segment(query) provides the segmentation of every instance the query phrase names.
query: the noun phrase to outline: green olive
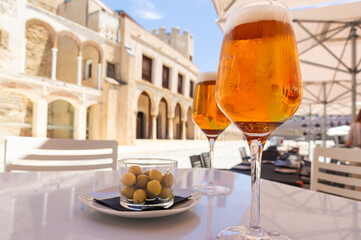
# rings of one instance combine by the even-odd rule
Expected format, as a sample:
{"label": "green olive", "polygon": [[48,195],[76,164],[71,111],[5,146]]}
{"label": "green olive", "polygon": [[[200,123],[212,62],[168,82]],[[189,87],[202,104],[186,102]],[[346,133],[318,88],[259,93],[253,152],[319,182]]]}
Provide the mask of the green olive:
{"label": "green olive", "polygon": [[133,197],[133,199],[134,203],[139,204],[141,204],[145,202],[146,200],[147,195],[145,191],[142,189],[138,189],[134,192]]}
{"label": "green olive", "polygon": [[162,180],[161,184],[164,186],[169,188],[173,186],[174,184],[174,177],[172,173],[168,172],[164,174]]}
{"label": "green olive", "polygon": [[165,199],[169,197],[167,196],[169,196],[171,192],[170,188],[164,187],[163,187],[160,194],[159,193],[159,197],[162,199]]}
{"label": "green olive", "polygon": [[128,170],[128,172],[132,173],[136,176],[140,175],[142,172],[141,168],[138,166],[131,166]]}
{"label": "green olive", "polygon": [[133,195],[135,191],[135,188],[130,186],[124,186],[122,190],[122,194],[128,199],[133,199]]}
{"label": "green olive", "polygon": [[162,180],[162,176],[163,177],[161,172],[155,169],[151,169],[153,170],[150,170],[149,175],[149,179],[152,180],[156,179],[157,180],[160,182]]}
{"label": "green olive", "polygon": [[149,180],[148,176],[144,175],[145,174],[141,174],[137,176],[136,183],[137,188],[146,188],[147,184]]}
{"label": "green olive", "polygon": [[147,190],[151,193],[156,194],[154,195],[159,195],[161,192],[161,188],[162,190],[160,182],[156,179],[152,180],[147,183]]}
{"label": "green olive", "polygon": [[122,176],[121,181],[124,185],[129,186],[135,185],[134,184],[136,181],[136,176],[132,173],[128,173],[130,172],[126,173]]}

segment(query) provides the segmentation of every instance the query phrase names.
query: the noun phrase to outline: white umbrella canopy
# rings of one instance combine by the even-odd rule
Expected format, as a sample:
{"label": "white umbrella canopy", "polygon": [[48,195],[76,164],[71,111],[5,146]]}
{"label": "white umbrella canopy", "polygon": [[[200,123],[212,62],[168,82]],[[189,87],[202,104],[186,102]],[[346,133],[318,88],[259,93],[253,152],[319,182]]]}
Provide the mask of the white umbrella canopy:
{"label": "white umbrella canopy", "polygon": [[361,49],[361,43],[359,40],[361,33],[361,2],[355,2],[312,8],[307,8],[291,11],[292,18],[294,19],[294,27],[300,56],[301,70],[304,86],[304,96],[302,104],[297,114],[304,114],[311,111],[313,114],[354,115],[357,109],[357,103],[361,103],[361,94],[357,91],[358,87],[361,83],[360,64],[361,53],[356,49]]}
{"label": "white umbrella canopy", "polygon": [[[224,28],[227,17],[229,13],[232,9],[233,8],[238,5],[247,2],[251,1],[249,0],[212,0],[215,7],[215,9],[218,15],[218,19],[216,21],[219,26],[224,32]],[[283,0],[282,2],[286,4],[289,8],[297,8],[295,9],[301,8],[305,6],[320,4],[331,2],[335,2],[337,1],[323,0]]]}
{"label": "white umbrella canopy", "polygon": [[[357,74],[360,70],[360,62],[361,50],[357,51],[355,49],[361,49],[361,43],[359,35],[361,35],[361,1],[350,1],[340,4],[340,1],[312,0],[282,0],[291,10],[291,17],[295,20],[294,27],[300,55],[301,71],[304,88],[304,96],[301,106],[296,114],[301,115],[311,114],[346,115],[355,114],[357,102],[361,103],[361,95],[357,90],[357,86],[361,84],[361,74]],[[243,0],[213,0],[214,5],[218,14],[219,18],[217,22],[223,31],[227,15],[233,7],[247,1]]]}

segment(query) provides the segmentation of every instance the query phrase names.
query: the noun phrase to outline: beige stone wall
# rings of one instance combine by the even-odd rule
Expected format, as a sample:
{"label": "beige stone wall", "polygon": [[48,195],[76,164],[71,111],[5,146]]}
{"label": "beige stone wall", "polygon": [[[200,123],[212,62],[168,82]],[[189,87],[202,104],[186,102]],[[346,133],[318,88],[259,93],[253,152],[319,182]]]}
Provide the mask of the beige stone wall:
{"label": "beige stone wall", "polygon": [[1,0],[0,3],[0,15],[5,15],[12,18],[16,17],[17,13],[17,4],[18,0]]}
{"label": "beige stone wall", "polygon": [[31,132],[32,130],[31,126],[26,126],[32,123],[33,111],[33,103],[25,96],[21,94],[12,92],[2,92],[0,95],[0,141],[1,143],[5,136],[31,136]]}
{"label": "beige stone wall", "polygon": [[64,2],[64,0],[28,0],[28,2],[36,6],[44,9],[51,12],[56,13],[58,8],[59,4]]}
{"label": "beige stone wall", "polygon": [[101,126],[102,128],[101,120],[102,122],[101,116],[102,118],[101,111],[102,111],[101,104],[95,104],[93,105],[88,107],[87,112],[87,139],[102,139],[101,134],[102,131]]}
{"label": "beige stone wall", "polygon": [[61,16],[81,25],[85,26],[86,25],[87,17],[86,7],[87,3],[88,0],[71,0],[73,1],[68,1],[66,2],[62,1],[63,3],[59,5],[57,13]]}
{"label": "beige stone wall", "polygon": [[8,49],[8,40],[9,36],[8,32],[2,29],[0,29],[0,49],[4,49],[4,50]]}
{"label": "beige stone wall", "polygon": [[189,139],[194,139],[194,124],[192,118],[192,110],[190,107],[187,112],[187,116],[186,129],[187,127],[186,138]]}
{"label": "beige stone wall", "polygon": [[[111,63],[115,65],[115,77],[116,79],[125,81],[125,80],[121,75],[121,46],[120,46],[116,44],[107,44],[104,49],[105,59],[106,60],[105,63],[107,62]],[[104,75],[106,75],[106,66],[105,66],[104,71]]]}
{"label": "beige stone wall", "polygon": [[51,77],[51,68],[52,54],[51,50],[53,43],[49,33],[43,26],[37,25],[33,25],[26,29],[26,37],[27,41],[26,46],[26,73],[38,76],[47,77]]}

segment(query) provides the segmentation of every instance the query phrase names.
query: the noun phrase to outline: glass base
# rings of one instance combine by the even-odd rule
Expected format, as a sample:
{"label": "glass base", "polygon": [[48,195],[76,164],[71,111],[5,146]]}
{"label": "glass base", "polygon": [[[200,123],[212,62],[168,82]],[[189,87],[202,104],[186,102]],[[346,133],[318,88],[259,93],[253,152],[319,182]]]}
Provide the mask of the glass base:
{"label": "glass base", "polygon": [[212,196],[226,195],[230,193],[230,189],[227,187],[218,185],[214,185],[204,184],[205,185],[201,185],[193,187],[194,190],[196,190],[200,191],[203,195]]}
{"label": "glass base", "polygon": [[216,239],[221,240],[290,240],[292,239],[276,231],[262,232],[257,233],[253,235],[254,234],[251,234],[248,228],[244,226],[233,226],[235,227],[230,227],[223,230],[219,232]]}

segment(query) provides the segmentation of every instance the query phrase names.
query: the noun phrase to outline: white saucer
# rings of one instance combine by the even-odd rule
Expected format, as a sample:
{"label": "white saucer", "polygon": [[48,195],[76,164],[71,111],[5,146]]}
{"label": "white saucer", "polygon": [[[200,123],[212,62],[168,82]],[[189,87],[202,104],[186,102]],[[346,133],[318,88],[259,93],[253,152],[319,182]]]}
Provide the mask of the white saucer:
{"label": "white saucer", "polygon": [[[98,198],[98,199],[110,197],[114,197],[117,195],[113,195],[116,193],[115,189],[118,189],[118,187],[109,188],[86,194],[82,194],[78,195],[78,199],[86,205],[95,210],[101,212],[108,214],[122,217],[133,218],[154,218],[167,216],[177,214],[188,210],[192,208],[198,204],[201,198],[201,193],[198,191],[183,189],[176,189],[176,195],[181,196],[192,196],[187,200],[179,203],[170,209],[157,210],[141,211],[118,211],[110,208],[94,201],[94,197]],[[119,190],[117,194],[119,197]]]}

